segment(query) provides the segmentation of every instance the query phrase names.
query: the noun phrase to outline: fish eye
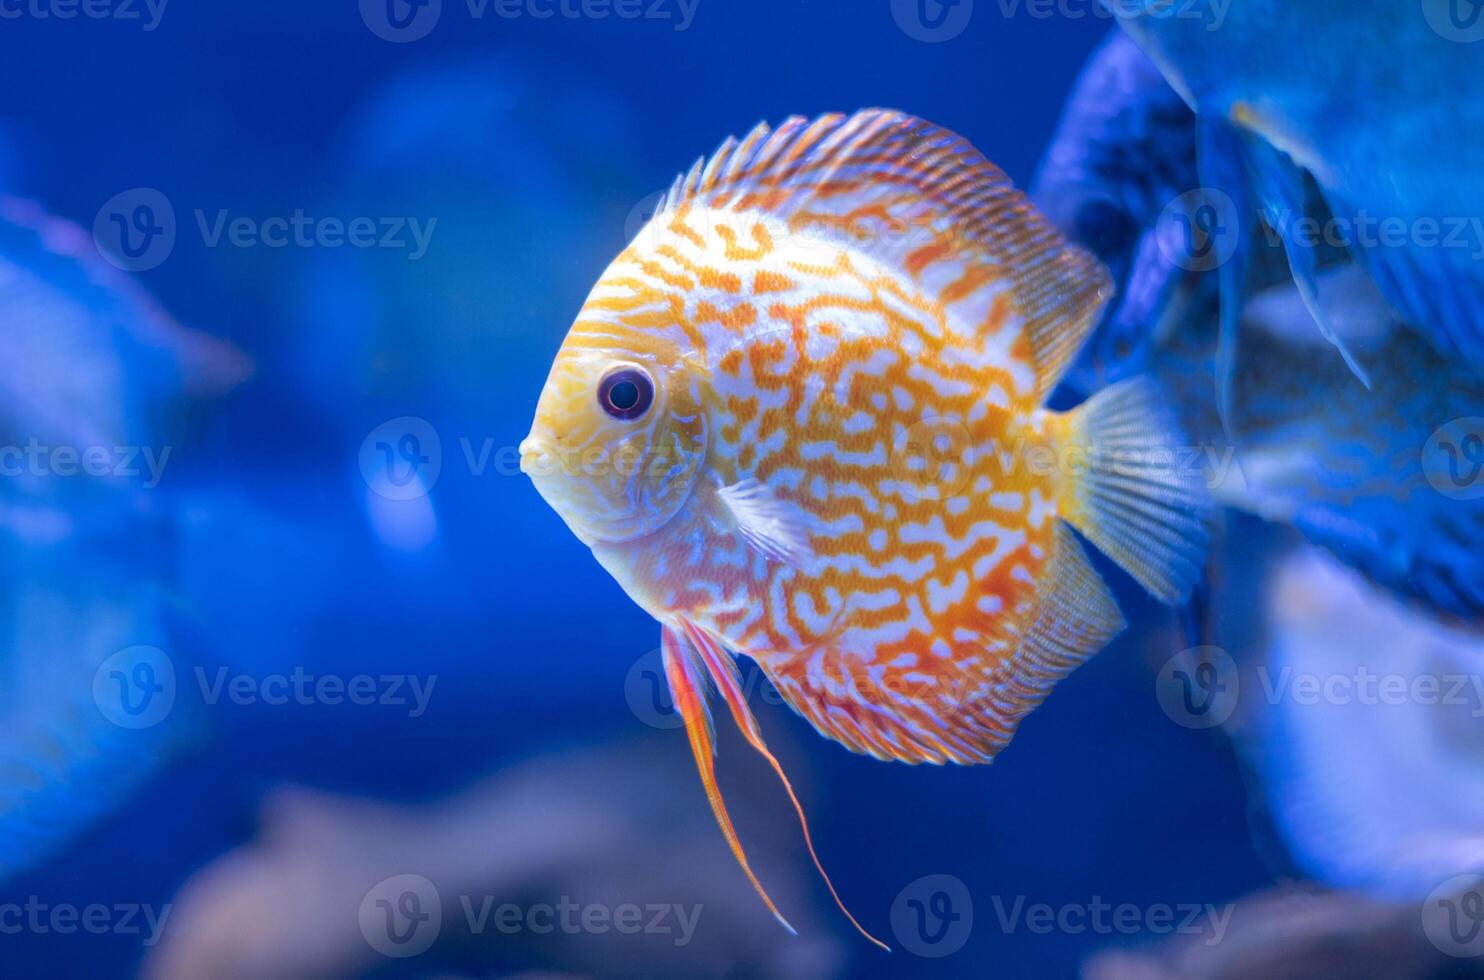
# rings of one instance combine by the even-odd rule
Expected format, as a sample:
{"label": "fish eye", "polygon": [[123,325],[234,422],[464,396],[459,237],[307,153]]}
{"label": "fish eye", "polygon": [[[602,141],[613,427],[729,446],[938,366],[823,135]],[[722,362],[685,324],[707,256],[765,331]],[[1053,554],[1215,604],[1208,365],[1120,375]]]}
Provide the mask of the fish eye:
{"label": "fish eye", "polygon": [[603,377],[598,386],[598,402],[608,415],[618,420],[631,421],[642,417],[653,402],[654,388],[652,379],[644,369],[636,366],[626,365],[610,369]]}

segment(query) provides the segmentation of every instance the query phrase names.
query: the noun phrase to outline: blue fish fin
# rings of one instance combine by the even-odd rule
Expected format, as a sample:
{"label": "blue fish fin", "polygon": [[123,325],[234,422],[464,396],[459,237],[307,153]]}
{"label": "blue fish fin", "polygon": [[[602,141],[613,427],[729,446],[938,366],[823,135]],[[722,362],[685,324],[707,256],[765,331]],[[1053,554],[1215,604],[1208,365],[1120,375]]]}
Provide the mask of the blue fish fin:
{"label": "blue fish fin", "polygon": [[[1252,213],[1247,175],[1243,166],[1243,149],[1240,135],[1225,121],[1198,117],[1197,165],[1199,178],[1203,187],[1219,190],[1231,199],[1237,219],[1245,224],[1235,231],[1240,236],[1246,232],[1245,222]],[[1241,312],[1244,301],[1247,254],[1240,242],[1229,259],[1218,266],[1219,322],[1215,372],[1217,411],[1226,437],[1231,441],[1232,396]]]}
{"label": "blue fish fin", "polygon": [[[1408,322],[1423,330],[1441,351],[1460,354],[1473,365],[1484,364],[1484,272],[1471,249],[1430,248],[1425,251],[1411,242],[1401,247],[1370,246],[1357,240],[1349,251],[1365,267],[1390,305]],[[1442,235],[1454,234],[1445,226]],[[1338,212],[1349,214],[1349,210],[1336,207]]]}
{"label": "blue fish fin", "polygon": [[1307,215],[1308,196],[1306,192],[1304,171],[1287,156],[1258,135],[1248,134],[1246,141],[1248,156],[1262,206],[1271,226],[1281,238],[1295,285],[1301,298],[1324,338],[1338,350],[1352,374],[1369,390],[1371,383],[1368,375],[1347,344],[1335,331],[1320,303],[1316,279],[1318,259],[1314,243],[1302,241],[1295,233],[1296,224]]}

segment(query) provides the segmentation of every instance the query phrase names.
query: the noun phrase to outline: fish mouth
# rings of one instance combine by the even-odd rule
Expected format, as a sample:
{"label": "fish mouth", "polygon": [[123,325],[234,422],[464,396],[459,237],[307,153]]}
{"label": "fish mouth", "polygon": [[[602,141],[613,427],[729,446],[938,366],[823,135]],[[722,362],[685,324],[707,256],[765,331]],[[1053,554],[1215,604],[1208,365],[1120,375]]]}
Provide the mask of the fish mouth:
{"label": "fish mouth", "polygon": [[518,447],[520,471],[530,477],[549,469],[552,458],[551,450],[545,441],[533,435],[522,440]]}

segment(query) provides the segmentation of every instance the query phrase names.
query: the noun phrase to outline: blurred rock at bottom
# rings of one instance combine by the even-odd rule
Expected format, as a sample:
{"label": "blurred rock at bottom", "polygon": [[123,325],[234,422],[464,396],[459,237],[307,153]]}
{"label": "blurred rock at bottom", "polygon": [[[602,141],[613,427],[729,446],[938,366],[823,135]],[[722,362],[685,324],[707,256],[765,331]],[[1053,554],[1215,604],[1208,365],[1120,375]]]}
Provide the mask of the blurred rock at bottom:
{"label": "blurred rock at bottom", "polygon": [[544,756],[501,773],[446,802],[412,808],[294,789],[281,789],[265,803],[258,839],[201,870],[179,893],[165,938],[144,966],[147,980],[312,980],[361,976],[389,977],[750,978],[817,980],[846,975],[848,949],[813,888],[793,823],[770,793],[735,793],[734,814],[755,868],[800,932],[792,938],[776,924],[740,875],[706,806],[684,740],[657,736],[617,747]]}

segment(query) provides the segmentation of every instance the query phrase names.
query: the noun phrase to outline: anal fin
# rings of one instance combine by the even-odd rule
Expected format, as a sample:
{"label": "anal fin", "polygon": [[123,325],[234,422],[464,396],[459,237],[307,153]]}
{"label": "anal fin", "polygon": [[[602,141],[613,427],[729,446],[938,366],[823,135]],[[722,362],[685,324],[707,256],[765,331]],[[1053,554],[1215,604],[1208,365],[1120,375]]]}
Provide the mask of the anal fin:
{"label": "anal fin", "polygon": [[1079,541],[1066,525],[1058,523],[1054,533],[1054,548],[1030,624],[1020,638],[1009,683],[1011,693],[1021,705],[1019,713],[1023,715],[1041,702],[1054,684],[1111,641],[1127,624],[1105,581],[1092,565]]}
{"label": "anal fin", "polygon": [[1037,575],[1038,591],[1018,604],[1013,615],[982,621],[988,633],[973,641],[959,640],[946,656],[927,650],[903,664],[882,664],[839,647],[817,648],[807,656],[765,657],[759,661],[786,701],[822,734],[852,750],[891,762],[974,765],[989,762],[1012,741],[1021,722],[1044,701],[1056,684],[1105,645],[1124,627],[1124,620],[1106,584],[1089,562],[1081,543],[1067,527],[1057,523],[1052,550]]}

